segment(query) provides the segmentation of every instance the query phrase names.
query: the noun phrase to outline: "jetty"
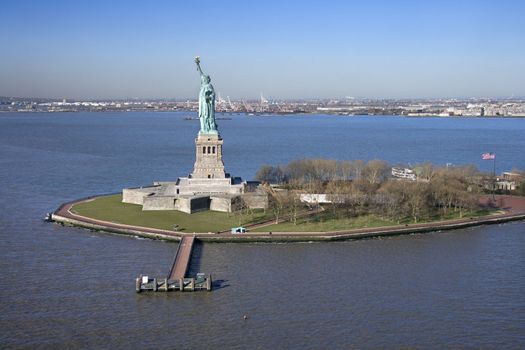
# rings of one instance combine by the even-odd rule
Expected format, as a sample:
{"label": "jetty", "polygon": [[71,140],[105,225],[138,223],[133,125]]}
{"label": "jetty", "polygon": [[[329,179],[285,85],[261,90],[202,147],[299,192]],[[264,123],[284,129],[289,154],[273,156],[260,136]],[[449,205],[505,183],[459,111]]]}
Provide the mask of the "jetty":
{"label": "jetty", "polygon": [[195,236],[190,236],[183,236],[180,241],[172,266],[169,273],[166,277],[156,278],[152,278],[142,275],[136,278],[135,283],[135,288],[137,293],[146,292],[160,292],[179,291],[183,292],[194,291],[212,291],[212,280],[211,275],[202,273],[197,273],[195,277],[187,277],[195,240]]}

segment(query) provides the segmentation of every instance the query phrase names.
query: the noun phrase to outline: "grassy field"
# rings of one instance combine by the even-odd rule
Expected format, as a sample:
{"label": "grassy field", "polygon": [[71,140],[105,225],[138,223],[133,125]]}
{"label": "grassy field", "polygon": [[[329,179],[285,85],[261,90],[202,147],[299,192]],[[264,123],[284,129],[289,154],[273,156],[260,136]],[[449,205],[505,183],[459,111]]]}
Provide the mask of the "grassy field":
{"label": "grassy field", "polygon": [[[318,216],[298,219],[296,226],[291,222],[284,222],[252,230],[258,232],[266,232],[270,231],[279,232],[318,232],[335,231],[355,229],[412,224],[412,220],[405,220],[398,223],[390,220],[381,218],[375,215],[364,215],[356,217],[346,218],[334,218],[327,212],[322,212]],[[459,219],[459,213],[450,212],[446,217],[437,216],[424,220],[419,221],[418,223],[434,222],[446,220]],[[492,214],[492,212],[485,210],[480,210],[463,214],[463,218],[484,216]]]}
{"label": "grassy field", "polygon": [[339,219],[324,217],[318,217],[302,218],[297,220],[297,225],[295,225],[291,222],[285,222],[255,229],[256,232],[266,232],[270,231],[281,232],[320,232],[345,230],[369,227],[378,227],[395,225],[395,223],[390,221],[381,219],[372,215],[362,216],[354,218],[343,218]]}
{"label": "grassy field", "polygon": [[[118,195],[104,196],[91,201],[78,204],[71,208],[73,212],[87,217],[116,223],[169,230],[174,230],[174,225],[178,225],[176,230],[186,232],[213,232],[229,230],[233,227],[259,222],[271,219],[270,214],[262,211],[254,211],[250,214],[243,215],[210,211],[204,211],[192,214],[188,214],[177,211],[143,211],[140,205],[121,203],[122,197],[119,193]],[[374,215],[366,215],[348,218],[333,218],[327,211],[318,215],[297,219],[297,226],[290,222],[285,222],[254,229],[253,232],[320,232],[346,230],[360,228],[402,225],[413,222],[405,221],[399,223],[381,218]],[[420,221],[421,223],[425,222],[447,220],[459,218],[459,214],[451,212],[447,217],[437,217]],[[477,217],[491,214],[491,212],[482,210],[464,214],[464,217]]]}
{"label": "grassy field", "polygon": [[[88,217],[100,220],[108,221],[116,223],[169,230],[173,230],[174,225],[178,225],[177,231],[192,232],[214,232],[228,230],[239,225],[239,215],[212,211],[205,211],[192,214],[188,214],[176,211],[143,211],[140,205],[121,203],[122,197],[120,194],[100,197],[92,201],[78,204],[72,208],[72,212]],[[242,215],[242,225],[251,222],[264,220],[265,215],[261,210],[248,215]]]}

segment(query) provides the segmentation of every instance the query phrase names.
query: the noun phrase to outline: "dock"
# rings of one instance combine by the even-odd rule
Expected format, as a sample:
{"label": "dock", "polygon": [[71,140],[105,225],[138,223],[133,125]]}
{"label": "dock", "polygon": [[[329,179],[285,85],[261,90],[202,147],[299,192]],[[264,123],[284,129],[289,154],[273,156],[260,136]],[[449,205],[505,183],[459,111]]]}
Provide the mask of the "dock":
{"label": "dock", "polygon": [[138,293],[150,291],[157,292],[180,291],[211,291],[212,287],[212,282],[211,275],[207,275],[203,273],[199,273],[194,277],[187,277],[195,240],[195,236],[184,236],[180,241],[172,266],[168,275],[163,278],[149,278],[149,276],[139,276],[135,282],[136,292]]}

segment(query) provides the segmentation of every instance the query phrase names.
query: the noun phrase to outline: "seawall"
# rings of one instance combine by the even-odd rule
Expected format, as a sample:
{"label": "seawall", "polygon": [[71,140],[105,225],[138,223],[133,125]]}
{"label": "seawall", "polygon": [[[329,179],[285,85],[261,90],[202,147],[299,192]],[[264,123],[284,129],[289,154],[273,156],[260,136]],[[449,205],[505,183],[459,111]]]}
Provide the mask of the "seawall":
{"label": "seawall", "polygon": [[183,236],[194,235],[196,239],[206,242],[220,242],[224,243],[231,242],[240,243],[263,242],[298,242],[321,241],[337,241],[409,234],[451,230],[483,225],[496,224],[525,219],[525,197],[499,196],[498,199],[501,207],[506,210],[505,213],[480,217],[459,219],[419,224],[410,224],[403,226],[394,226],[323,232],[251,232],[243,234],[224,233],[219,234],[207,233],[187,233],[121,224],[98,220],[72,213],[70,209],[75,204],[97,198],[91,197],[63,204],[52,215],[52,220],[56,222],[71,226],[81,227],[94,230],[140,237],[179,242]]}

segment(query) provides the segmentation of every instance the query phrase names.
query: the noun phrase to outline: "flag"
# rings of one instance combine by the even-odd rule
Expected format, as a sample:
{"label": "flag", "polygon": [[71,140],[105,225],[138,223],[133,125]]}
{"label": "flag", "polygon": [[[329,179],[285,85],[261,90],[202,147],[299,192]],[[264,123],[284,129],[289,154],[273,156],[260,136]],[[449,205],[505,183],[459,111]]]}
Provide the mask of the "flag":
{"label": "flag", "polygon": [[495,158],[495,154],[493,153],[483,153],[482,156],[482,160],[494,160]]}

